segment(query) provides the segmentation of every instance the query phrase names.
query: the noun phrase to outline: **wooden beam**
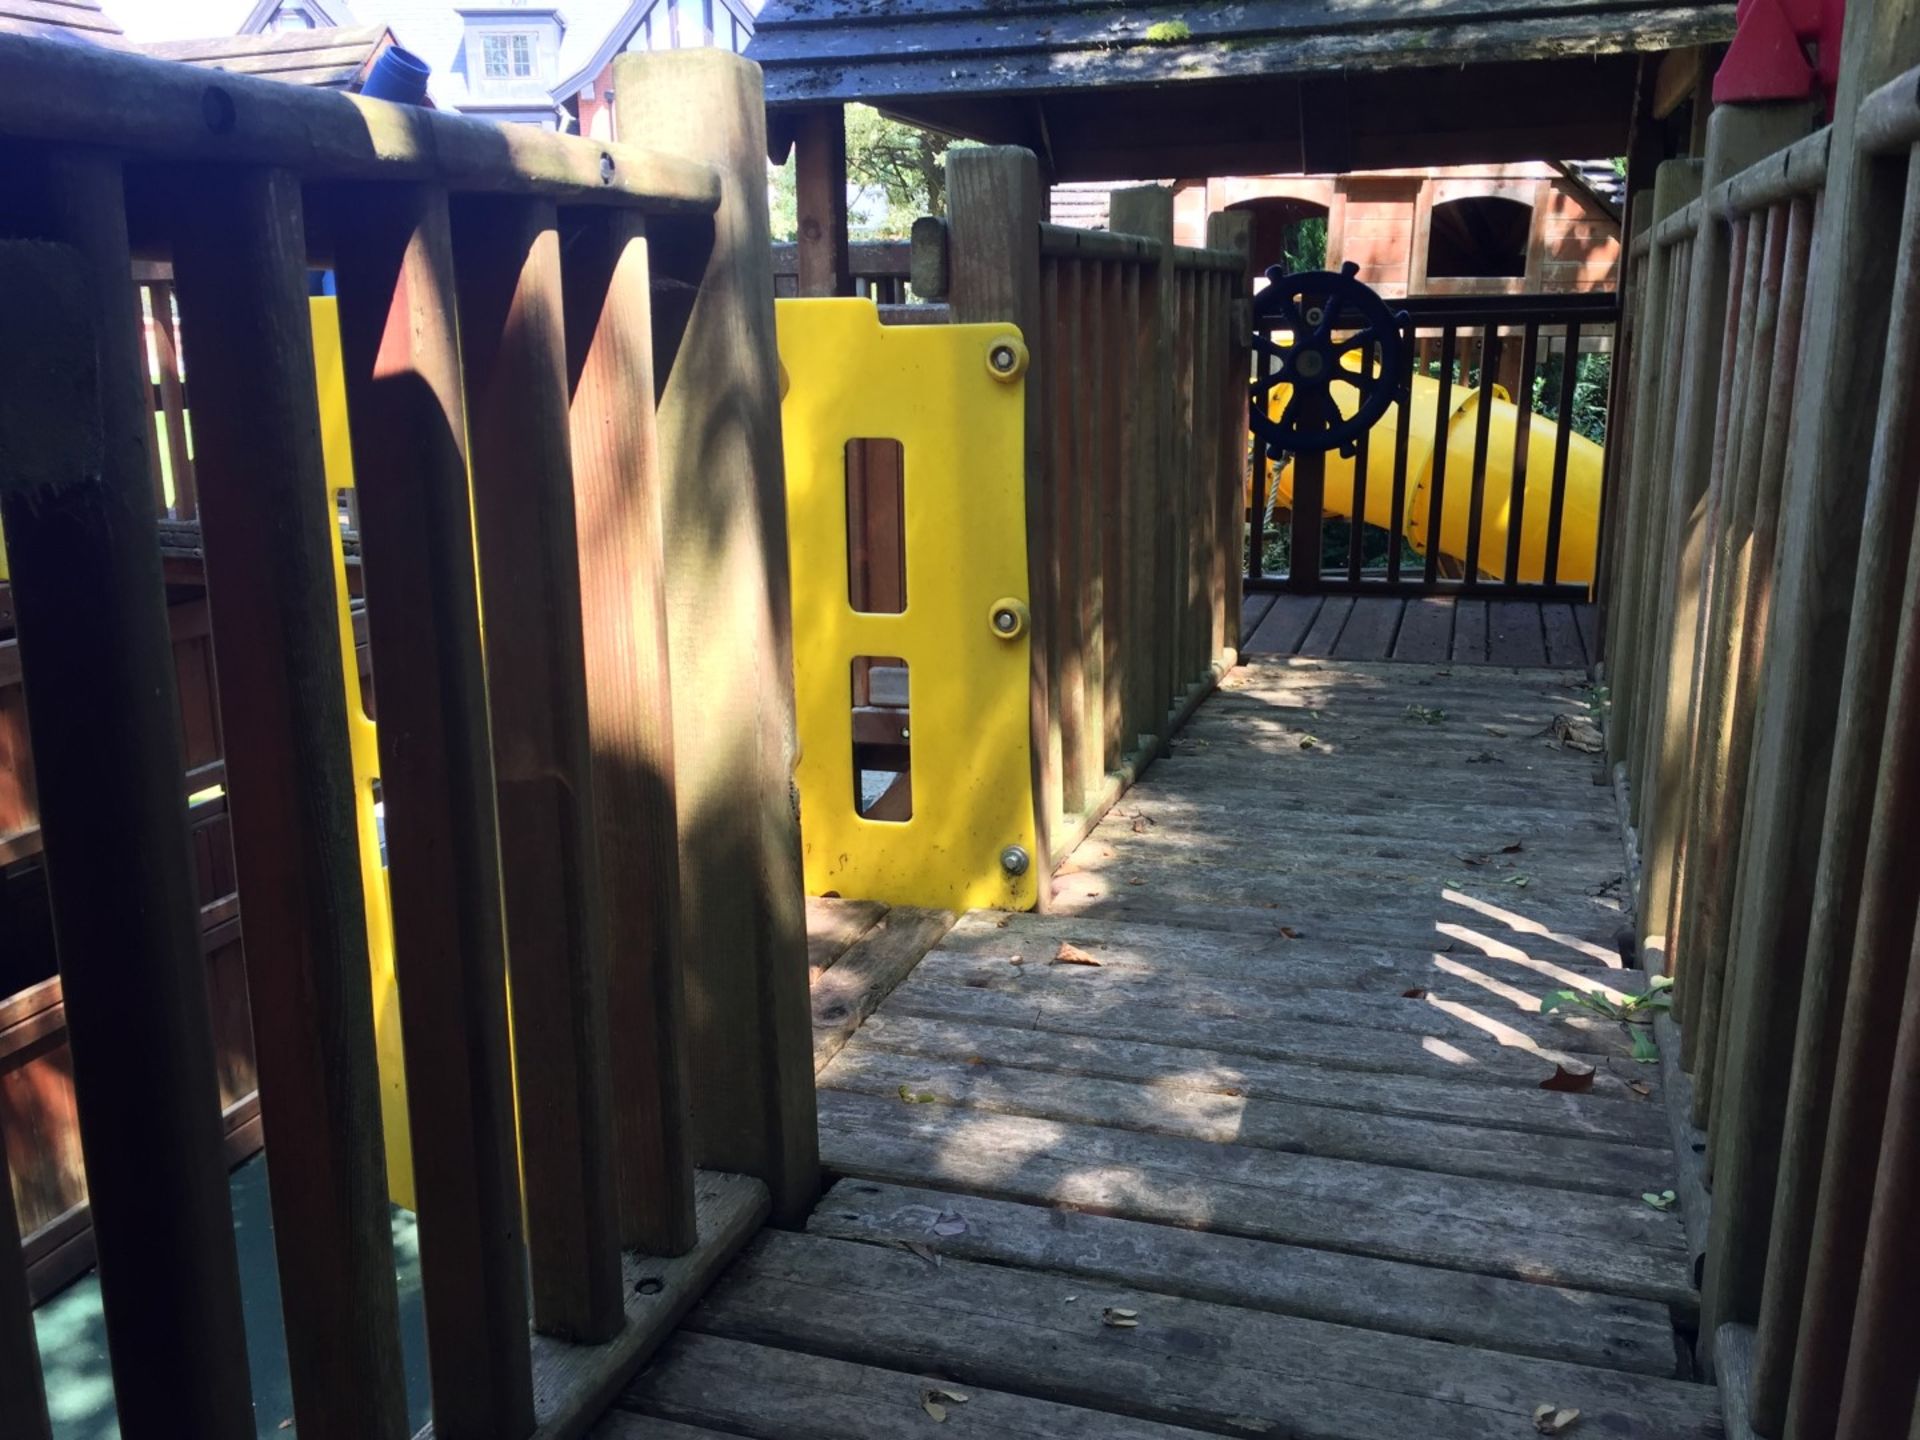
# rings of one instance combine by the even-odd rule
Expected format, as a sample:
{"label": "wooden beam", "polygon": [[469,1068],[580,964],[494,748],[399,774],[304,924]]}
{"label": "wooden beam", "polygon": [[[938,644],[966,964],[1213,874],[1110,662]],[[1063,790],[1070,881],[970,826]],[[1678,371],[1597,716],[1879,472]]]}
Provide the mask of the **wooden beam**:
{"label": "wooden beam", "polygon": [[446,194],[425,185],[345,186],[325,202],[354,221],[337,227],[339,311],[372,649],[394,933],[435,1420],[448,1434],[518,1440],[533,1429],[526,1268],[508,1031],[501,881],[466,450],[468,418],[463,400]]}
{"label": "wooden beam", "polygon": [[609,942],[614,1114],[621,1243],[654,1255],[681,1255],[695,1244],[694,1182],[687,1108],[686,1015],[674,742],[662,547],[663,474],[652,398],[656,393],[648,242],[643,218],[628,211],[579,215],[563,246],[576,511],[594,800]]}
{"label": "wooden beam", "polygon": [[794,118],[794,151],[800,296],[849,296],[854,293],[848,229],[845,112],[841,105],[807,110]]}
{"label": "wooden beam", "polygon": [[[1052,593],[1054,539],[1045,484],[1049,424],[1046,388],[1053,356],[1041,319],[1039,228],[1043,218],[1039,162],[1031,152],[1010,147],[971,147],[948,152],[948,297],[955,323],[1008,323],[1020,329],[1031,355],[1026,387],[1026,510],[1030,627],[1030,745],[1037,853],[1030,860],[1038,875],[1052,876],[1051,838],[1061,807],[1060,776],[1052,758],[1058,746],[1059,715],[1052,689],[1052,615],[1061,598]],[[1048,907],[1050,880],[1042,878],[1040,908]]]}
{"label": "wooden beam", "polygon": [[607,950],[589,742],[557,214],[547,201],[471,196],[454,201],[451,218],[485,647],[508,944],[507,958],[534,1326],[543,1333],[588,1343],[610,1340],[622,1323],[610,1092]]}
{"label": "wooden beam", "polygon": [[758,66],[728,52],[623,55],[615,63],[617,101],[629,132],[669,154],[713,166],[722,176],[722,200],[713,225],[651,229],[657,285],[676,294],[673,312],[656,311],[658,419],[668,637],[671,660],[695,1152],[702,1166],[755,1175],[769,1185],[776,1221],[799,1225],[810,1209],[819,1184],[800,845],[791,778],[796,751],[791,601],[766,198],[764,112]]}
{"label": "wooden beam", "polygon": [[1682,105],[1694,101],[1706,78],[1705,48],[1696,46],[1666,52],[1659,57],[1652,81],[1651,115],[1654,120],[1665,120],[1675,113]]}
{"label": "wooden beam", "polygon": [[194,430],[209,604],[217,634],[221,715],[235,862],[245,902],[247,990],[265,1126],[275,1138],[269,1177],[295,1418],[310,1434],[400,1437],[407,1434],[366,931],[330,528],[338,522],[321,455],[300,183],[284,171],[225,169],[178,174],[173,256],[186,332],[193,338]]}
{"label": "wooden beam", "polygon": [[0,284],[13,338],[0,352],[0,515],[6,535],[47,868],[119,1423],[128,1440],[187,1433],[215,1440],[251,1440],[254,1427],[230,1203],[220,1142],[218,1089],[191,854],[179,778],[179,718],[147,456],[154,437],[143,398],[144,364],[118,161],[94,154],[56,153],[46,164],[40,218],[54,245],[22,240],[0,244]]}

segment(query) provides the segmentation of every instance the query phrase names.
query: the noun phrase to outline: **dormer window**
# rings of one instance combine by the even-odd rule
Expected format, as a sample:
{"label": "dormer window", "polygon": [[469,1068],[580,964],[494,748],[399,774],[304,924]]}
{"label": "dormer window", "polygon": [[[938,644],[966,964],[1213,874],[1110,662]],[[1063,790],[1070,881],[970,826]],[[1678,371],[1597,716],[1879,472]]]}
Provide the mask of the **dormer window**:
{"label": "dormer window", "polygon": [[518,79],[530,79],[534,74],[534,59],[536,51],[536,36],[531,32],[486,33],[480,36],[483,74],[487,81],[509,82]]}
{"label": "dormer window", "polygon": [[469,0],[455,6],[465,30],[462,60],[455,69],[463,69],[471,101],[497,105],[543,97],[556,74],[565,20],[554,5],[536,0]]}

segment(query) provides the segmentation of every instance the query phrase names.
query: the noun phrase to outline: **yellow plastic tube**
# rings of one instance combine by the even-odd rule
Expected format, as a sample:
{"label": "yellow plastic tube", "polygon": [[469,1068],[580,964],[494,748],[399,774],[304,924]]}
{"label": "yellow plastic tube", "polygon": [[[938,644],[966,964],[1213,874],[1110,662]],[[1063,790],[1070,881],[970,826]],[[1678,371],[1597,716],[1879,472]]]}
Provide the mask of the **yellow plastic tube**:
{"label": "yellow plastic tube", "polygon": [[[1424,556],[1431,542],[1445,555],[1463,562],[1467,548],[1472,496],[1472,478],[1480,394],[1476,388],[1453,385],[1446,424],[1445,480],[1438,537],[1429,534],[1430,497],[1438,421],[1439,381],[1431,376],[1413,376],[1406,475],[1405,534],[1410,547]],[[1577,432],[1570,435],[1557,581],[1588,584],[1593,576],[1604,448]],[[1496,576],[1503,570],[1508,540],[1518,409],[1502,387],[1494,386],[1491,400],[1486,472],[1482,501],[1480,558],[1482,571]],[[1556,421],[1529,411],[1524,500],[1518,581],[1535,583],[1544,579],[1557,429]],[[1369,435],[1363,521],[1390,529],[1398,402],[1376,424]],[[1356,460],[1334,452],[1325,456],[1324,513],[1354,519]],[[1276,506],[1291,506],[1292,463],[1269,475]],[[1336,385],[1331,392],[1342,415],[1352,415],[1359,398],[1352,386]],[[1285,386],[1274,391],[1275,406],[1285,405]]]}

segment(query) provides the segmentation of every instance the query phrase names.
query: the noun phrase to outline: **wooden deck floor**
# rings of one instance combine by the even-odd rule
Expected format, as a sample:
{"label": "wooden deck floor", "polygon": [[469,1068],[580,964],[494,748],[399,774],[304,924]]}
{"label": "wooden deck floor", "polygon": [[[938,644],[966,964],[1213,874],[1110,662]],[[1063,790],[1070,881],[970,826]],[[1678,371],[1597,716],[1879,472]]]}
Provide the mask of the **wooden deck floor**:
{"label": "wooden deck floor", "polygon": [[1441,596],[1415,598],[1318,596],[1258,593],[1248,595],[1242,605],[1241,647],[1246,656],[1300,656],[1362,661],[1399,660],[1416,662],[1586,669],[1597,659],[1594,606],[1532,601],[1490,601]]}
{"label": "wooden deck floor", "polygon": [[[1673,1184],[1657,1065],[1635,1063],[1623,1027],[1596,1015],[1541,1016],[1540,997],[1562,988],[1615,996],[1639,986],[1617,963],[1622,851],[1596,757],[1554,741],[1555,718],[1585,715],[1585,690],[1564,672],[1292,661],[1243,666],[1061,871],[1049,917],[820,911],[822,980],[817,990],[823,1159],[836,1180],[803,1233],[761,1234],[601,1426],[601,1440],[690,1440],[721,1435],[876,1440],[912,1435],[1158,1440],[1207,1435],[1315,1437],[1319,1440],[1472,1440],[1532,1436],[1538,1406],[1580,1410],[1569,1437],[1719,1437],[1716,1392],[1681,1376],[1674,1329],[1695,1311],[1681,1218],[1642,1201]],[[849,1020],[904,974],[857,1032]]]}

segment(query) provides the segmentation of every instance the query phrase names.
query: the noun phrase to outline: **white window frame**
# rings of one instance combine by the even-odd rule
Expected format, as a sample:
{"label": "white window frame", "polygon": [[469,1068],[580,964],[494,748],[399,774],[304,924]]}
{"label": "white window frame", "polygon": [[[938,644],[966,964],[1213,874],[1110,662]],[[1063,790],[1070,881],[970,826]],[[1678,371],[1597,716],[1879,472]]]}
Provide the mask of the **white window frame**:
{"label": "white window frame", "polygon": [[[536,30],[528,29],[488,28],[476,31],[475,36],[479,53],[482,85],[490,89],[494,87],[512,87],[518,84],[536,82],[539,77],[540,38]],[[496,45],[504,61],[506,72],[497,74],[492,71],[491,64]],[[523,72],[514,68],[523,53],[527,69]]]}

